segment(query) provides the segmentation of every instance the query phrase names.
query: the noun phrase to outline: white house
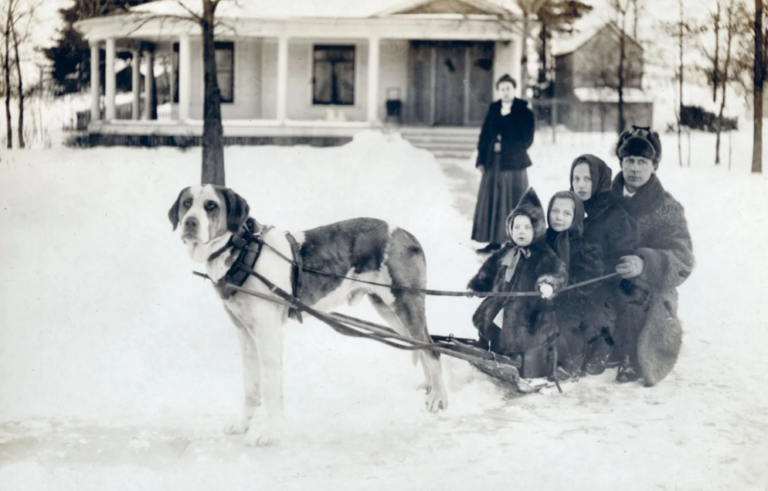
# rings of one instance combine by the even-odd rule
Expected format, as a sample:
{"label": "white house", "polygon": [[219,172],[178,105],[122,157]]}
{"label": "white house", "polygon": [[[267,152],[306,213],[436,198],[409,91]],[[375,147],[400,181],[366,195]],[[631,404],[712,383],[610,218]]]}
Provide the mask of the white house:
{"label": "white house", "polygon": [[[235,2],[222,1],[216,12],[216,58],[222,101],[224,137],[289,138],[348,138],[358,130],[388,123],[416,126],[479,126],[493,97],[494,80],[506,72],[519,80],[521,41],[514,0],[242,0]],[[100,135],[129,135],[198,136],[202,134],[203,96],[203,65],[201,31],[186,9],[200,10],[201,0],[165,0],[136,7],[124,14],[80,21],[76,26],[92,46],[92,80],[99,81],[98,55],[102,49],[107,53],[103,112],[100,105],[101,89],[96,82],[92,88],[93,101],[89,133]],[[115,100],[115,57],[117,51],[132,51],[134,59],[143,65],[148,95],[160,66],[165,66],[168,95],[160,119],[154,119],[153,98],[139,94],[138,69],[134,71],[131,119],[118,119]]]}

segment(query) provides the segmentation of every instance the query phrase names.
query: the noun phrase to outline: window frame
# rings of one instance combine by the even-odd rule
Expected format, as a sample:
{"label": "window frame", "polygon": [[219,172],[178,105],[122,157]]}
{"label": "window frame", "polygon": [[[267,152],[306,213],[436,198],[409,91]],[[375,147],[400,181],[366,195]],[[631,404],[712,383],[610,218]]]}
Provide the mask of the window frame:
{"label": "window frame", "polygon": [[[311,56],[311,100],[313,106],[322,106],[331,107],[335,106],[348,107],[355,107],[356,103],[358,80],[358,63],[357,44],[336,44],[325,43],[321,44],[312,44],[310,52]],[[331,102],[318,101],[315,96],[316,74],[316,63],[315,54],[319,51],[329,51],[334,49],[341,50],[350,51],[352,55],[351,63],[352,67],[352,95],[351,102],[341,102],[337,100],[333,100],[333,96],[331,96]]]}

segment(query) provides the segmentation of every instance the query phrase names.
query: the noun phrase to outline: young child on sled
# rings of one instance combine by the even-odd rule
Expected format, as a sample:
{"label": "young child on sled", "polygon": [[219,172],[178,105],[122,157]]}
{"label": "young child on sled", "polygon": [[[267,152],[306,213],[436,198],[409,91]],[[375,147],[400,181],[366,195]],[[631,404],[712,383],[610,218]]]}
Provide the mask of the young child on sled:
{"label": "young child on sled", "polygon": [[[565,265],[570,285],[599,277],[603,272],[602,252],[600,247],[589,242],[582,236],[585,213],[584,206],[580,198],[572,191],[562,191],[554,194],[549,203],[547,214],[549,227],[546,232],[546,242]],[[588,298],[600,284],[594,283],[559,293],[554,300],[559,336],[556,341],[558,368],[558,378],[564,379],[579,375],[585,356],[587,336],[585,328],[582,323]]]}
{"label": "young child on sled", "polygon": [[481,343],[498,354],[522,358],[521,376],[528,378],[540,377],[552,374],[551,348],[557,332],[552,293],[567,283],[567,273],[565,265],[546,243],[546,221],[541,203],[534,190],[529,189],[507,218],[506,229],[509,240],[484,263],[477,274],[469,282],[468,289],[478,292],[541,292],[534,296],[486,297],[473,316],[473,323],[479,332]]}

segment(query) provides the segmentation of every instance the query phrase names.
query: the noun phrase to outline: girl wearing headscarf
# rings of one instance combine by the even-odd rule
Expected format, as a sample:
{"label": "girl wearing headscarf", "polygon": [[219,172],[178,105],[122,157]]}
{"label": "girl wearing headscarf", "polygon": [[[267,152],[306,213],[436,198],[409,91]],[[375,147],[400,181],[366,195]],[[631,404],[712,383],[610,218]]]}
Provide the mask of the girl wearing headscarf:
{"label": "girl wearing headscarf", "polygon": [[[584,207],[580,198],[572,191],[562,191],[555,194],[550,200],[547,214],[549,227],[546,232],[546,242],[565,265],[568,273],[569,285],[602,276],[603,271],[602,253],[599,247],[587,241],[583,236]],[[559,335],[557,343],[557,354],[560,376],[564,378],[579,375],[585,356],[586,343],[585,334],[586,330],[582,324],[582,320],[585,313],[585,301],[598,285],[592,284],[560,293],[555,298],[555,309]]]}
{"label": "girl wearing headscarf", "polygon": [[[570,174],[571,190],[576,193],[583,202],[585,211],[585,218],[583,226],[583,237],[589,242],[599,246],[602,252],[605,273],[613,272],[623,256],[633,254],[639,242],[639,235],[635,222],[611,194],[612,171],[604,161],[592,154],[585,154],[576,158],[572,164]],[[586,300],[582,324],[587,345],[583,369],[590,374],[598,374],[603,372],[611,354],[616,323],[616,293],[620,278],[602,281]]]}

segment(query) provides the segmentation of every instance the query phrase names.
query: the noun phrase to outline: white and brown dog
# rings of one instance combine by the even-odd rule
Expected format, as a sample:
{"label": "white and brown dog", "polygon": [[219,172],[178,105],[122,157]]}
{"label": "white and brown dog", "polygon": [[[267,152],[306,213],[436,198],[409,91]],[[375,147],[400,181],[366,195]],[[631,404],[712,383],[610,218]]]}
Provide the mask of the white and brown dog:
{"label": "white and brown dog", "polygon": [[[294,234],[304,267],[337,275],[411,288],[425,288],[426,268],[424,252],[415,237],[408,232],[377,219],[359,218],[340,222]],[[228,433],[246,433],[245,442],[252,445],[269,445],[279,437],[283,407],[282,349],[282,327],[288,319],[289,307],[239,292],[230,296],[222,295],[225,309],[237,329],[241,343],[245,396],[242,416],[224,429]],[[226,276],[240,252],[230,240],[248,219],[249,207],[244,199],[228,188],[210,185],[197,185],[183,189],[167,214],[175,229],[180,226],[181,237],[193,261],[206,264],[207,273],[215,282]],[[395,331],[422,342],[430,342],[426,323],[424,294],[406,290],[368,285],[335,277],[306,273],[303,277],[299,295],[300,300],[316,309],[328,312],[345,302],[355,304],[366,294],[378,312]],[[292,249],[285,232],[270,228],[261,238],[270,247],[263,247],[253,269],[284,290],[292,291],[292,265],[274,251],[292,258]],[[427,409],[433,413],[448,406],[438,354],[421,350],[416,356],[422,363],[426,377]],[[245,288],[270,295],[269,288],[251,275],[244,283]],[[258,424],[252,421],[255,410],[263,400],[268,418]]]}

